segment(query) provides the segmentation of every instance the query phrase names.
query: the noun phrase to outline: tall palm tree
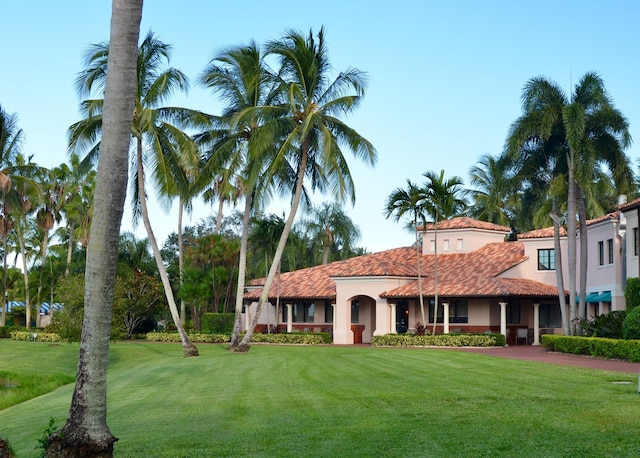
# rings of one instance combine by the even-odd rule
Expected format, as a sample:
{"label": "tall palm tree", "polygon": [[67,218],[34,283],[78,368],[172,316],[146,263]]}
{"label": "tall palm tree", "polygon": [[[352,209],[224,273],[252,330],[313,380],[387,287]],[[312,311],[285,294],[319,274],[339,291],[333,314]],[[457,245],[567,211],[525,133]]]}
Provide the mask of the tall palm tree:
{"label": "tall palm tree", "polygon": [[425,172],[423,175],[427,180],[422,190],[426,212],[433,218],[434,224],[434,302],[433,329],[432,333],[435,334],[437,320],[438,298],[438,277],[437,254],[437,230],[439,219],[448,219],[463,213],[467,205],[466,201],[463,197],[463,182],[462,178],[455,176],[445,179],[443,170],[438,174],[432,171]]}
{"label": "tall palm tree", "polygon": [[[137,64],[137,88],[131,138],[134,157],[131,182],[134,223],[141,217],[154,254],[173,320],[181,337],[184,356],[197,356],[197,349],[189,339],[180,318],[165,266],[149,219],[145,184],[147,168],[151,169],[152,179],[161,197],[171,198],[177,194],[178,190],[189,189],[188,170],[198,161],[199,152],[195,143],[185,131],[191,127],[207,125],[208,117],[200,112],[184,108],[159,106],[176,91],[186,91],[188,87],[187,77],[177,69],[168,66],[170,46],[160,41],[150,31],[140,45]],[[89,150],[85,161],[96,158],[99,148],[99,134],[102,127],[102,99],[83,101],[87,117],[70,127],[70,147],[72,151],[76,149]],[[100,43],[91,48],[87,57],[87,68],[78,77],[77,84],[81,94],[89,94],[104,87],[109,48],[109,43]]]}
{"label": "tall palm tree", "polygon": [[306,37],[297,31],[290,31],[281,39],[269,42],[266,47],[267,54],[276,57],[279,62],[278,72],[272,75],[278,83],[272,106],[247,110],[240,118],[251,116],[257,111],[266,119],[264,129],[270,137],[279,140],[265,177],[267,183],[283,175],[296,178],[290,211],[283,231],[252,322],[237,350],[248,351],[252,334],[268,296],[301,200],[305,178],[311,179],[311,189],[321,191],[330,190],[341,202],[349,197],[353,204],[355,200],[354,186],[348,165],[342,150],[343,146],[349,148],[355,156],[373,165],[376,160],[377,154],[372,144],[337,116],[348,114],[358,107],[365,93],[366,81],[365,74],[353,67],[341,73],[331,82],[329,76],[330,64],[322,27],[316,37],[311,30]]}
{"label": "tall palm tree", "polygon": [[[265,144],[272,144],[269,138],[259,134],[263,121],[255,109],[268,103],[268,99],[271,85],[263,61],[263,57],[259,47],[254,43],[248,46],[226,49],[210,62],[200,78],[200,83],[220,96],[225,104],[223,115],[214,120],[214,128],[197,137],[198,142],[204,145],[205,169],[212,176],[218,176],[209,186],[207,195],[216,196],[220,203],[215,228],[216,234],[220,227],[223,205],[225,201],[243,197],[245,202],[242,220],[242,230],[235,302],[235,316],[234,327],[229,349],[238,348],[241,323],[241,317],[245,284],[250,217],[254,207],[259,202],[261,183],[260,176],[262,172]],[[247,116],[240,116],[246,112],[251,114]]]}
{"label": "tall palm tree", "polygon": [[424,308],[424,300],[422,291],[421,260],[421,246],[418,227],[426,225],[426,209],[423,189],[409,180],[407,180],[407,189],[397,188],[388,196],[384,211],[386,218],[393,216],[395,221],[399,221],[403,217],[407,216],[411,219],[408,227],[415,235],[416,261],[419,292],[419,300],[422,324],[426,326],[426,318]]}
{"label": "tall palm tree", "polygon": [[310,216],[305,222],[306,232],[310,234],[313,245],[319,245],[322,254],[321,263],[326,265],[329,261],[329,255],[332,250],[346,257],[352,252],[353,244],[360,236],[360,230],[344,212],[338,204],[325,202],[318,207],[312,207]]}
{"label": "tall palm tree", "polygon": [[509,162],[505,156],[495,157],[485,153],[480,159],[470,170],[470,184],[475,187],[469,193],[473,203],[471,210],[473,216],[477,219],[511,227],[515,226],[515,220],[519,201],[517,189]]}
{"label": "tall palm tree", "polygon": [[95,215],[91,229],[86,270],[84,316],[76,383],[67,420],[64,426],[49,438],[46,453],[48,457],[75,456],[112,456],[115,439],[107,426],[107,370],[113,302],[113,292],[115,287],[119,232],[126,192],[128,158],[136,84],[137,43],[142,12],[142,0],[114,0],[112,5],[111,36],[113,51],[108,60],[108,75],[106,79],[103,138],[101,144],[102,153],[98,165],[95,201]]}
{"label": "tall palm tree", "polygon": [[[586,221],[589,216],[585,210],[590,207],[584,201],[584,197],[590,195],[589,189],[603,170],[609,170],[619,193],[627,193],[632,189],[633,181],[628,159],[623,151],[631,142],[626,118],[616,109],[605,90],[603,81],[597,74],[590,72],[584,75],[576,85],[570,97],[554,82],[542,77],[533,78],[526,83],[522,96],[523,114],[512,124],[507,141],[507,152],[513,159],[520,156],[539,157],[537,161],[541,168],[548,168],[547,164],[552,163],[555,170],[554,176],[565,175],[567,183],[567,210],[569,298],[569,327],[571,335],[576,332],[575,319],[584,314],[588,249],[586,235]],[[580,221],[581,243],[579,306],[576,306],[576,272],[577,260],[576,237],[577,221]]]}

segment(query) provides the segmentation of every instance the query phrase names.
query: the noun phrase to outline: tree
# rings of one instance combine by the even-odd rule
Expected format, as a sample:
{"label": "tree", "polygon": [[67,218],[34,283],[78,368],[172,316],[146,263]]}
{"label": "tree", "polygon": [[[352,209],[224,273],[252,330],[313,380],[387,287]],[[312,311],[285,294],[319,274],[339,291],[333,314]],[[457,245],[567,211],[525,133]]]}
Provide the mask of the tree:
{"label": "tree", "polygon": [[98,165],[94,206],[95,210],[87,256],[84,318],[75,388],[68,417],[64,426],[49,438],[46,453],[50,457],[113,456],[113,443],[118,440],[111,434],[106,421],[107,388],[106,383],[113,298],[118,250],[118,241],[126,191],[129,144],[137,85],[136,80],[137,43],[142,10],[142,0],[114,0],[112,6],[111,34],[112,52],[108,60],[102,130],[101,155]]}
{"label": "tree", "polygon": [[494,157],[486,153],[470,170],[470,184],[476,188],[469,191],[473,204],[470,208],[472,215],[477,219],[511,227],[515,226],[519,196],[508,159],[506,156]]}
{"label": "tree", "polygon": [[[181,338],[185,356],[198,356],[197,348],[189,339],[181,321],[164,262],[149,219],[145,183],[145,164],[149,164],[157,190],[161,197],[170,198],[189,189],[188,172],[200,155],[197,146],[185,130],[191,127],[207,125],[209,120],[207,116],[194,110],[175,107],[159,107],[175,90],[186,91],[188,87],[186,76],[177,69],[170,67],[165,68],[163,63],[168,62],[170,47],[149,33],[140,45],[137,66],[138,89],[136,93],[134,118],[131,132],[134,154],[131,185],[134,222],[141,216],[153,252],[172,316]],[[84,161],[89,160],[97,154],[99,143],[94,144],[98,137],[101,124],[101,100],[86,100],[83,104],[88,117],[72,126],[70,130],[70,144],[72,149],[92,147]],[[78,77],[78,86],[83,94],[102,89],[110,44],[102,43],[93,46],[87,57],[88,66]]]}
{"label": "tree", "polygon": [[304,226],[306,227],[307,235],[311,239],[313,247],[319,247],[322,253],[321,260],[321,264],[328,264],[330,253],[335,252],[344,259],[349,257],[353,248],[353,244],[360,236],[360,230],[345,213],[338,204],[325,202],[320,206],[311,209],[311,216],[305,221]]}
{"label": "tree", "polygon": [[437,255],[437,233],[438,221],[441,219],[448,219],[461,214],[466,208],[466,202],[462,196],[463,190],[462,191],[463,182],[462,178],[455,176],[448,179],[444,179],[444,169],[438,174],[432,171],[425,172],[423,175],[427,180],[422,190],[424,200],[425,210],[433,219],[434,223],[434,293],[433,335],[435,334],[437,318],[438,300],[438,278]]}
{"label": "tree", "polygon": [[424,190],[407,179],[407,189],[397,188],[388,196],[385,208],[384,213],[387,218],[393,216],[396,222],[403,217],[408,216],[410,219],[409,228],[415,235],[416,260],[419,294],[419,300],[421,315],[421,322],[426,326],[426,320],[424,308],[424,300],[422,290],[421,259],[421,245],[419,237],[419,225],[425,226],[426,222],[426,212]]}
{"label": "tree", "polygon": [[[606,93],[602,79],[596,73],[590,72],[582,76],[569,99],[557,84],[543,77],[532,78],[525,86],[522,97],[523,114],[512,124],[507,141],[507,154],[523,163],[531,163],[530,158],[539,166],[530,168],[529,174],[538,169],[553,169],[555,177],[564,176],[566,180],[567,198],[567,235],[569,290],[569,332],[575,334],[575,320],[584,314],[588,249],[586,234],[586,218],[600,215],[588,215],[584,198],[592,195],[592,183],[596,183],[604,169],[609,172],[619,193],[626,194],[632,190],[633,180],[628,160],[623,151],[631,142],[627,120],[615,107]],[[581,245],[579,306],[576,306],[576,268],[577,264],[576,233],[578,220],[581,233]]]}
{"label": "tree", "polygon": [[330,64],[322,27],[316,38],[311,31],[307,37],[296,31],[291,31],[282,38],[266,44],[267,54],[279,59],[279,71],[272,75],[277,80],[277,89],[271,106],[248,109],[240,118],[253,115],[256,111],[265,114],[267,121],[263,127],[270,138],[278,139],[277,148],[273,153],[265,176],[267,184],[278,177],[295,178],[291,207],[252,322],[237,350],[249,351],[251,337],[267,299],[302,196],[304,178],[310,178],[311,189],[323,191],[329,188],[340,201],[350,197],[352,204],[355,200],[354,186],[347,162],[342,151],[343,145],[350,149],[354,155],[374,165],[377,153],[371,143],[337,117],[349,113],[358,107],[365,93],[366,77],[361,71],[351,68],[339,74],[335,80],[329,81]]}

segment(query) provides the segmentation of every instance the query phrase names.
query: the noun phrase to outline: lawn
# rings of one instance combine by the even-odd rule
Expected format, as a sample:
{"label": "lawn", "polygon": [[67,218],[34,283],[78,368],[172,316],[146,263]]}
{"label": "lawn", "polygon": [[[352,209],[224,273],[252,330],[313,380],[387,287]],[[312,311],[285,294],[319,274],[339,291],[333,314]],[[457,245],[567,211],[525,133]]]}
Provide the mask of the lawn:
{"label": "lawn", "polygon": [[[117,343],[111,346],[109,377],[109,427],[119,439],[115,446],[115,457],[203,457],[226,456],[285,457],[409,456],[600,457],[639,456],[640,402],[635,375],[504,359],[452,350],[434,349],[254,345],[248,354],[229,354],[222,345],[198,345],[201,357],[184,359],[179,344]],[[68,383],[44,395],[0,411],[0,435],[10,441],[19,458],[39,456],[35,447],[52,416],[60,427],[68,411],[73,385]],[[4,340],[0,340],[0,370],[30,376],[74,375],[78,348],[76,344],[53,345]]]}

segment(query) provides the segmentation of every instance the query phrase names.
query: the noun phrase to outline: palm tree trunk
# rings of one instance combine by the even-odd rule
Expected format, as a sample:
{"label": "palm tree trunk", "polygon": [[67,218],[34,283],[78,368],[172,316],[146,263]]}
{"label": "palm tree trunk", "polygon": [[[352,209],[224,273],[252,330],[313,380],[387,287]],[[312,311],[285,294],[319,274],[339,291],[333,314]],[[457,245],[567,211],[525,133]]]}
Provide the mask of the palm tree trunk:
{"label": "palm tree trunk", "polygon": [[587,283],[588,251],[587,226],[587,220],[585,202],[581,187],[576,184],[576,193],[579,222],[580,244],[580,260],[579,283],[579,307],[577,313],[578,318],[582,319],[586,319],[586,287]]}
{"label": "palm tree trunk", "polygon": [[414,225],[416,236],[416,246],[417,268],[417,272],[419,292],[419,302],[421,315],[422,325],[427,326],[424,308],[423,285],[422,281],[421,268],[421,247],[420,245],[417,227],[417,221],[418,220],[414,219]]}
{"label": "palm tree trunk", "polygon": [[247,352],[250,348],[250,340],[258,321],[263,308],[268,298],[271,286],[276,275],[293,222],[295,218],[300,201],[302,192],[302,187],[308,158],[306,146],[303,149],[301,161],[299,166],[298,173],[294,196],[290,212],[284,227],[264,286],[258,304],[256,312],[244,337],[235,351],[242,352]]}
{"label": "palm tree trunk", "polygon": [[554,242],[555,268],[556,278],[563,330],[565,335],[569,335],[570,330],[569,326],[566,299],[564,284],[564,277],[562,267],[562,255],[560,241],[560,229],[561,225],[558,217],[555,213],[557,204],[555,197],[552,202],[553,213],[550,215],[553,221],[554,231]]}
{"label": "palm tree trunk", "polygon": [[568,264],[569,287],[569,298],[570,320],[569,324],[570,330],[570,335],[575,335],[576,331],[576,321],[577,315],[576,311],[577,307],[576,302],[576,267],[577,263],[576,242],[576,186],[574,176],[573,160],[569,159],[570,164],[568,170],[568,194],[567,229],[569,265]]}
{"label": "palm tree trunk", "polygon": [[235,349],[239,346],[240,338],[239,340],[244,291],[246,271],[247,252],[249,225],[252,202],[252,194],[248,192],[245,196],[245,206],[243,218],[243,227],[241,239],[239,262],[235,304],[235,313],[234,326],[231,341],[227,349]]}
{"label": "palm tree trunk", "polygon": [[[183,208],[184,203],[182,195],[180,196],[179,199],[178,232],[178,252],[179,256],[178,260],[179,266],[179,282],[180,288],[182,288],[183,282],[183,270],[184,254],[183,239],[182,228]],[[182,297],[180,300],[180,321],[183,326],[186,324],[186,303]]]}
{"label": "palm tree trunk", "polygon": [[69,226],[68,228],[69,232],[69,236],[66,261],[65,276],[68,276],[70,271],[70,266],[72,258],[73,248],[73,240],[74,224],[73,222],[69,222]]}
{"label": "palm tree trunk", "polygon": [[181,338],[184,356],[190,357],[199,355],[197,348],[190,340],[181,322],[164,262],[149,220],[144,185],[144,174],[142,156],[142,138],[138,137],[137,142],[138,191],[141,209],[141,214],[143,221],[156,262],[172,317]]}
{"label": "palm tree trunk", "polygon": [[[6,319],[7,297],[7,270],[8,266],[7,259],[8,235],[5,227],[2,232],[3,250],[3,278],[2,299],[1,297],[2,305],[2,309],[0,313],[0,326],[6,326]],[[6,220],[2,220],[0,224],[6,224]]]}
{"label": "palm tree trunk", "polygon": [[113,300],[120,228],[125,198],[128,173],[128,156],[136,82],[137,45],[143,0],[113,0],[110,45],[112,51],[109,56],[103,116],[103,135],[101,144],[94,201],[95,216],[93,221],[85,279],[85,306],[76,383],[66,425],[49,438],[46,453],[47,457],[113,456],[113,443],[118,440],[111,433],[107,425],[107,373]]}
{"label": "palm tree trunk", "polygon": [[24,239],[24,236],[20,220],[16,226],[16,227],[23,265],[23,274],[25,289],[25,303],[26,321],[26,325],[27,329],[31,329],[31,309],[29,287],[29,277],[27,263],[26,251]]}
{"label": "palm tree trunk", "polygon": [[437,253],[437,229],[438,217],[436,212],[436,216],[434,226],[434,303],[433,326],[432,335],[435,335],[436,331],[437,320],[438,302],[438,276]]}

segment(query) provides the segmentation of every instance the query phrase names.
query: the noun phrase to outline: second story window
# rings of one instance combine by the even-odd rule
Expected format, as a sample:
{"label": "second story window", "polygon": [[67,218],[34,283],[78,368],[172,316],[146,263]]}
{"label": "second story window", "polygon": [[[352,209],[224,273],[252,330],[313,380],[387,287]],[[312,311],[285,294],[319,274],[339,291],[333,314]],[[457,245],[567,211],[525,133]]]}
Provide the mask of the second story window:
{"label": "second story window", "polygon": [[640,228],[637,227],[633,228],[633,254],[634,256],[638,256],[639,252],[639,229]]}
{"label": "second story window", "polygon": [[599,241],[598,244],[598,248],[599,260],[598,265],[602,266],[603,264],[604,266],[604,243],[603,241]]}
{"label": "second story window", "polygon": [[538,270],[555,270],[555,254],[554,249],[538,249]]}
{"label": "second story window", "polygon": [[613,239],[609,239],[607,240],[608,252],[608,264],[613,264],[614,262],[614,248]]}

